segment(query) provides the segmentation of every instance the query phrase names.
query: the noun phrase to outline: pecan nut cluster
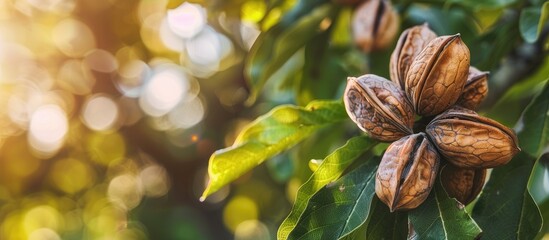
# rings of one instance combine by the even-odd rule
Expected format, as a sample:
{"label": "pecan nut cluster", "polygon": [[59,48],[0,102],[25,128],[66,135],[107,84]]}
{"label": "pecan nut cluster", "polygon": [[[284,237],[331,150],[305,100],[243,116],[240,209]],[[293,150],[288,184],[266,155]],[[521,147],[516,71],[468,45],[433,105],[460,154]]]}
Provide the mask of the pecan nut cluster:
{"label": "pecan nut cluster", "polygon": [[[447,193],[465,205],[475,199],[482,189],[486,175],[486,169],[496,167],[507,163],[520,151],[515,133],[507,127],[491,119],[478,115],[475,111],[486,95],[488,74],[470,66],[470,51],[458,35],[438,36],[424,24],[409,28],[402,33],[390,60],[390,81],[379,76],[368,74],[358,77],[349,77],[343,98],[348,115],[361,129],[374,139],[385,142],[392,142],[385,152],[378,169],[375,188],[377,196],[393,211],[413,209],[420,205],[429,195],[441,165],[440,178]],[[415,123],[416,114],[422,118]]]}

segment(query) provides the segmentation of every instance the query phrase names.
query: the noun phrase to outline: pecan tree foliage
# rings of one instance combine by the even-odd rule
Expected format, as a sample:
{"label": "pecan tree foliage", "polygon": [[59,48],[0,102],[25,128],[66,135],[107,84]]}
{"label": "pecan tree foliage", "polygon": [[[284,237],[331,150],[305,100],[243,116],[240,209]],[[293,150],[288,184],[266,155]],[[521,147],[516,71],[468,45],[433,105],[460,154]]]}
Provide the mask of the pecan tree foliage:
{"label": "pecan tree foliage", "polygon": [[[250,89],[249,105],[259,99],[276,104],[281,102],[270,92],[274,88],[292,96],[288,101],[256,119],[243,129],[231,147],[217,151],[211,156],[208,169],[209,183],[203,194],[205,198],[274,156],[294,151],[305,152],[325,151],[315,148],[320,144],[334,150],[321,161],[311,161],[312,171],[297,192],[294,205],[280,226],[277,235],[278,239],[416,239],[469,239],[481,237],[488,239],[531,239],[542,234],[542,213],[547,201],[532,198],[529,188],[541,180],[531,172],[544,166],[535,162],[543,156],[549,140],[548,26],[549,4],[542,1],[445,1],[431,0],[414,3],[399,1],[300,0],[285,13],[279,21],[261,34],[247,56],[245,71]],[[281,1],[269,1],[268,10],[276,9]],[[307,165],[310,159],[295,159],[297,163]]]}

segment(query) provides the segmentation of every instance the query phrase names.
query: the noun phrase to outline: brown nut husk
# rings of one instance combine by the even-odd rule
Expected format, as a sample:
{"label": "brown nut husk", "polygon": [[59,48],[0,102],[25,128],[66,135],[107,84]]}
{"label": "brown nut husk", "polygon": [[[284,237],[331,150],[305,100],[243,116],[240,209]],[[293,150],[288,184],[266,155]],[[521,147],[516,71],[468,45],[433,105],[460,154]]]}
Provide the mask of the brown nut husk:
{"label": "brown nut husk", "polygon": [[412,62],[427,45],[432,40],[438,36],[429,28],[427,23],[409,28],[402,32],[395,48],[391,55],[390,64],[390,76],[392,81],[398,84],[403,90],[405,86],[405,79]]}
{"label": "brown nut husk", "polygon": [[469,204],[471,202],[476,198],[483,188],[486,177],[487,169],[469,169],[457,167],[451,164],[447,164],[442,168],[440,177],[442,185],[450,197],[456,198],[460,202],[465,205]]}
{"label": "brown nut husk", "polygon": [[390,2],[386,0],[367,0],[362,3],[354,10],[352,20],[352,31],[355,44],[361,48],[365,52],[369,52],[386,48],[391,44],[396,36],[400,23],[399,17],[397,13],[393,8]]}
{"label": "brown nut husk", "polygon": [[406,210],[415,208],[421,204],[427,198],[435,180],[439,164],[439,155],[424,133],[420,133],[407,136],[391,144],[387,149],[380,163],[376,176],[375,190],[377,197],[389,207],[391,212],[399,210]]}
{"label": "brown nut husk", "polygon": [[514,132],[505,126],[495,121],[485,117],[480,116],[473,111],[457,106],[455,106],[438,116],[429,123],[426,128],[426,133],[439,151],[450,163],[463,168],[493,168],[505,164],[511,160],[520,150],[518,146],[518,140]]}
{"label": "brown nut husk", "polygon": [[369,74],[356,78],[352,77],[348,78],[347,85],[343,97],[346,110],[350,118],[357,124],[359,128],[368,133],[371,137],[380,141],[395,141],[406,135],[411,134],[414,118],[414,113],[402,90],[391,81],[375,75]]}
{"label": "brown nut husk", "polygon": [[467,79],[470,61],[470,52],[466,45],[462,42],[459,34],[454,35],[438,37],[432,40],[420,53],[413,61],[405,79],[405,90],[415,110],[419,115],[428,116],[439,114],[454,104],[460,96]]}
{"label": "brown nut husk", "polygon": [[462,94],[456,103],[456,104],[461,106],[475,111],[485,98],[488,92],[488,72],[483,72],[474,67],[470,66],[467,80]]}

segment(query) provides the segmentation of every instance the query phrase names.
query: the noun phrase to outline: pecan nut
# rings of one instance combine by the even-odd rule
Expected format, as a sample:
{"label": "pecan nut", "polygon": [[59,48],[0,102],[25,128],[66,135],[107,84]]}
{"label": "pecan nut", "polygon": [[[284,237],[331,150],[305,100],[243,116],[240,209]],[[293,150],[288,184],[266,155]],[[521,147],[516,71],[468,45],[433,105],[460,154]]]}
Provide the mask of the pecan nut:
{"label": "pecan nut", "polygon": [[399,17],[389,1],[385,0],[367,0],[359,5],[354,11],[352,19],[352,30],[354,42],[365,52],[370,52],[376,50],[383,49],[389,46],[393,41],[396,36],[400,23]]}
{"label": "pecan nut", "polygon": [[390,64],[390,76],[392,81],[400,85],[401,88],[404,89],[406,75],[414,58],[425,48],[429,42],[438,36],[431,30],[429,28],[427,23],[424,24],[412,27],[407,29],[400,35],[395,48],[391,55]]}
{"label": "pecan nut", "polygon": [[429,123],[426,128],[426,133],[439,151],[448,161],[456,166],[467,168],[493,168],[507,163],[520,151],[517,138],[514,132],[505,126],[495,121],[485,117],[480,116],[473,111],[460,107],[456,106],[438,116]]}
{"label": "pecan nut", "polygon": [[438,37],[432,40],[419,54],[413,61],[406,76],[405,85],[405,90],[413,105],[414,109],[419,115],[426,116],[430,116],[438,114],[455,104],[462,92],[467,79],[470,61],[470,52],[466,45],[462,42],[459,34],[454,35]]}
{"label": "pecan nut", "polygon": [[373,138],[382,141],[393,141],[412,133],[414,114],[411,106],[405,96],[403,91],[395,84],[388,80],[370,73],[357,78],[352,77],[348,78],[347,86],[343,97],[346,110],[349,116],[362,130],[366,132]]}
{"label": "pecan nut", "polygon": [[467,80],[462,94],[456,103],[456,104],[472,110],[476,110],[480,104],[484,99],[487,95],[488,91],[488,77],[489,73],[480,71],[474,67],[470,66]]}
{"label": "pecan nut", "polygon": [[456,198],[460,202],[465,205],[469,204],[471,202],[476,198],[483,188],[486,177],[487,170],[483,168],[481,169],[470,169],[457,167],[450,164],[448,164],[442,168],[441,173],[441,182],[444,188],[450,197]]}
{"label": "pecan nut", "polygon": [[375,191],[380,200],[384,202],[389,207],[391,212],[398,210],[404,210],[416,208],[427,198],[435,180],[438,169],[440,158],[435,149],[424,133],[419,133],[407,136],[391,144],[387,149],[380,163],[376,176]]}

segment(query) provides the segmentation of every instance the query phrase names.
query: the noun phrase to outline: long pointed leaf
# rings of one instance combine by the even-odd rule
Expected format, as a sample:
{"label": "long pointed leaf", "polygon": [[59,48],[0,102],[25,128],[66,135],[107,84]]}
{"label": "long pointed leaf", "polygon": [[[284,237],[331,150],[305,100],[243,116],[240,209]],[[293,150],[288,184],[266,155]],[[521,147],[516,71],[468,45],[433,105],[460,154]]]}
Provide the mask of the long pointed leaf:
{"label": "long pointed leaf", "polygon": [[548,145],[549,141],[549,81],[548,79],[543,90],[537,98],[531,102],[527,109],[523,114],[516,129],[518,133],[519,141],[521,149],[535,158],[540,155],[542,150]]}
{"label": "long pointed leaf", "polygon": [[523,113],[522,118],[517,125],[516,129],[523,151],[516,156],[507,164],[492,171],[490,179],[486,185],[483,192],[473,210],[473,216],[485,232],[483,236],[484,239],[533,239],[540,231],[542,220],[541,215],[527,188],[528,181],[538,154],[547,143],[549,120],[547,116],[549,107],[549,82],[547,82],[543,90],[529,105]]}
{"label": "long pointed leaf", "polygon": [[365,152],[369,150],[376,145],[376,142],[365,136],[353,137],[343,146],[334,151],[333,153],[326,157],[318,168],[306,182],[302,185],[298,191],[295,203],[288,217],[284,220],[279,229],[278,234],[278,239],[286,239],[292,230],[293,230],[304,211],[310,198],[320,189],[327,184],[337,179],[351,163]]}
{"label": "long pointed leaf", "polygon": [[350,233],[362,225],[366,220],[369,213],[370,205],[375,193],[375,177],[378,161],[370,160],[334,182],[317,192],[310,200],[303,214],[299,219],[295,227],[289,234],[288,239],[338,239]]}
{"label": "long pointed leaf", "polygon": [[535,159],[524,153],[520,153],[508,164],[493,170],[490,178],[473,210],[473,216],[484,231],[483,239],[533,239],[541,229],[541,216],[539,210],[527,189],[527,184]]}
{"label": "long pointed leaf", "polygon": [[288,105],[278,107],[254,121],[243,130],[237,138],[233,146],[216,151],[211,157],[209,162],[208,171],[210,179],[209,183],[203,194],[201,200],[258,165],[267,159],[295,145],[307,137],[320,128],[328,124],[344,120],[347,116],[340,101],[317,101],[311,103],[306,107],[299,107]]}
{"label": "long pointed leaf", "polygon": [[438,178],[436,183],[429,196],[419,207],[409,212],[408,216],[415,232],[412,238],[417,239],[476,239],[482,232],[479,227],[466,211],[464,207],[457,200],[449,197],[443,188]]}
{"label": "long pointed leaf", "polygon": [[376,197],[372,201],[371,209],[369,218],[366,224],[366,232],[365,239],[385,239],[389,240],[406,239],[408,233],[408,229],[407,212],[397,212],[391,213],[388,207],[383,203]]}
{"label": "long pointed leaf", "polygon": [[367,221],[357,229],[339,240],[364,240],[373,239],[396,240],[406,239],[408,235],[408,223],[407,212],[398,212],[391,213],[388,207],[375,196],[372,200],[370,207],[370,212]]}

